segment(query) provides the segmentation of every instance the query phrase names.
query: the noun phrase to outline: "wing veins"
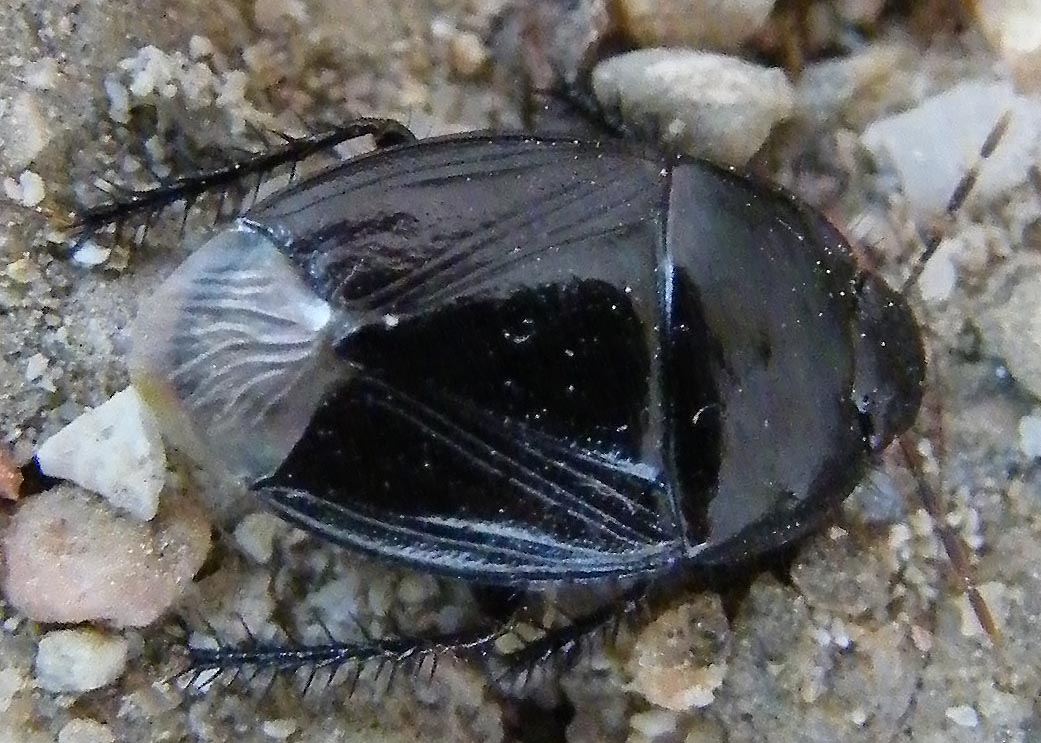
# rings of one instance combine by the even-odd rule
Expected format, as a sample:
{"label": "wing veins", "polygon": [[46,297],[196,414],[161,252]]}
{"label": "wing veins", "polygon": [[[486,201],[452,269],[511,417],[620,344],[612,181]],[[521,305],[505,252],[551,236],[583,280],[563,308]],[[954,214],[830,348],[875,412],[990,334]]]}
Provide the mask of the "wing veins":
{"label": "wing veins", "polygon": [[[623,523],[616,517],[570,493],[568,489],[542,476],[510,455],[490,445],[442,414],[391,386],[368,377],[368,382],[399,402],[393,403],[372,395],[372,401],[422,429],[459,453],[470,458],[474,464],[492,472],[506,477],[538,500],[563,509],[590,526],[620,541],[636,544],[646,544],[646,537],[634,528]],[[520,439],[519,444],[525,452],[559,470],[576,475],[588,484],[594,483],[593,491],[601,492],[605,489],[627,504],[632,504],[631,500],[607,484],[586,473],[576,473]],[[457,444],[450,436],[440,432],[402,406],[402,402],[422,413],[434,422],[463,437],[492,457],[478,458]],[[495,458],[530,480],[525,483],[516,475],[497,469],[493,462]],[[531,484],[532,479],[535,483],[542,483],[560,496],[560,501],[556,501]],[[615,524],[616,529],[611,529],[607,523]],[[596,517],[603,519],[604,523],[597,522]],[[626,538],[622,532],[632,535]]]}
{"label": "wing veins", "polygon": [[431,281],[442,278],[452,270],[465,262],[467,258],[473,259],[489,246],[498,244],[507,234],[530,223],[530,214],[533,208],[545,199],[570,198],[575,201],[576,195],[567,196],[569,191],[574,191],[585,184],[566,183],[560,188],[548,193],[540,193],[497,216],[494,230],[486,230],[476,234],[466,241],[457,244],[435,259],[427,263],[419,270],[407,273],[364,298],[363,308],[372,309],[394,302],[401,302]]}
{"label": "wing veins", "polygon": [[[460,166],[471,166],[455,174],[464,177],[468,176],[493,175],[521,170],[538,168],[543,162],[530,160],[512,168],[501,167],[497,169],[490,167],[499,161],[507,161],[516,157],[518,152],[512,150],[505,152],[498,151],[476,155],[470,152],[456,159],[436,161],[416,170],[401,170],[390,177],[383,169],[377,168],[370,171],[368,177],[359,179],[343,189],[329,192],[291,209],[273,210],[280,218],[289,218],[316,207],[327,201],[345,196],[350,192],[360,190],[378,184],[381,189],[390,190],[415,184],[418,176],[427,173],[434,173],[440,170],[449,171]],[[341,175],[343,170],[357,165],[368,158],[363,156],[332,167],[317,174],[313,178],[301,182],[289,193],[279,198],[284,204],[287,198],[304,193],[306,188],[320,186]],[[427,175],[426,181],[437,176]]]}
{"label": "wing veins", "polygon": [[[532,551],[506,545],[500,542],[489,544],[486,539],[490,532],[478,531],[483,541],[477,542],[469,539],[441,534],[432,534],[429,530],[409,525],[407,521],[412,520],[421,524],[440,525],[460,532],[459,526],[449,521],[437,522],[394,515],[370,516],[337,503],[335,508],[339,511],[369,527],[375,532],[385,531],[405,536],[416,542],[455,547],[463,551],[479,551],[518,558],[521,565],[557,567],[560,557],[542,556]],[[618,560],[620,554],[558,542],[557,549],[573,553],[589,553],[589,558],[576,560],[580,564],[616,566],[630,562]],[[328,532],[328,521],[302,515],[296,510],[296,518],[307,521],[317,533]],[[647,543],[642,550],[620,553],[625,556],[636,555],[647,555],[661,551],[661,543]],[[544,541],[531,536],[522,538],[518,535],[504,538],[516,543],[527,543],[544,547]],[[311,494],[280,487],[262,488],[275,493],[301,493],[309,498],[315,498]],[[602,572],[612,572],[607,566]]]}

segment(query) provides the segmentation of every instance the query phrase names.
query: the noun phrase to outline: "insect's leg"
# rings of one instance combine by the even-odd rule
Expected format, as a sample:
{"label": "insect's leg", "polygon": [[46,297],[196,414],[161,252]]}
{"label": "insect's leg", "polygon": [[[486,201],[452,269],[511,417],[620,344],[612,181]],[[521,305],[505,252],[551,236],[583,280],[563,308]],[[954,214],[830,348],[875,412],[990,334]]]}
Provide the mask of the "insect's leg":
{"label": "insect's leg", "polygon": [[572,667],[580,658],[591,642],[602,640],[612,640],[626,622],[642,614],[647,605],[648,585],[640,584],[627,590],[612,601],[587,614],[573,619],[569,624],[549,629],[540,637],[526,643],[517,650],[492,658],[500,666],[495,670],[500,685],[507,689],[525,685],[536,671],[550,667],[560,670]]}
{"label": "insect's leg", "polygon": [[245,643],[212,647],[190,647],[187,652],[187,667],[176,675],[188,680],[188,687],[203,692],[219,681],[265,678],[270,682],[279,677],[299,679],[305,693],[317,678],[326,686],[348,684],[348,696],[353,695],[363,674],[369,674],[374,685],[386,671],[392,678],[403,669],[417,675],[432,676],[440,660],[447,657],[478,658],[493,652],[494,643],[513,628],[513,622],[507,621],[485,629],[421,638],[366,638],[360,642],[341,642],[326,629],[327,642],[307,644],[292,642],[261,642],[247,629]]}
{"label": "insect's leg", "polygon": [[201,196],[210,193],[222,193],[253,178],[260,179],[283,166],[292,166],[309,157],[329,150],[346,141],[368,135],[373,137],[378,148],[416,141],[416,137],[406,126],[392,119],[372,118],[358,118],[327,131],[301,137],[283,136],[284,142],[267,150],[229,164],[187,176],[174,178],[155,187],[136,191],[119,190],[112,200],[84,210],[78,217],[74,226],[78,231],[80,244],[98,230],[110,225],[120,225],[129,220],[145,220],[174,203],[184,202],[186,213]]}

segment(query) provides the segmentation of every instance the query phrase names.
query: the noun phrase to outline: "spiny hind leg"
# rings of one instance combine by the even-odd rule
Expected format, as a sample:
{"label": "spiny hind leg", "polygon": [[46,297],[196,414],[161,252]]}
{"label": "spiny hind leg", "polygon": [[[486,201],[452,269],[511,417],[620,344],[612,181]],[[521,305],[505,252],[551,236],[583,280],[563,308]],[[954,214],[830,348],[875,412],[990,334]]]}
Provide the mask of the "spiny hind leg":
{"label": "spiny hind leg", "polygon": [[414,133],[403,124],[393,119],[377,118],[358,118],[323,132],[297,137],[279,134],[282,141],[278,144],[240,160],[236,160],[222,166],[167,180],[154,187],[138,190],[129,190],[114,186],[111,200],[86,209],[79,214],[75,224],[80,244],[108,225],[119,227],[128,222],[147,225],[157,213],[178,202],[184,203],[185,215],[199,198],[208,194],[225,195],[229,190],[254,181],[257,185],[279,168],[289,167],[293,176],[297,164],[315,155],[328,152],[341,143],[368,135],[373,137],[377,149],[416,141]]}
{"label": "spiny hind leg", "polygon": [[642,618],[646,614],[650,586],[641,583],[630,588],[593,610],[578,616],[568,618],[565,624],[542,629],[538,636],[525,640],[509,651],[488,658],[488,665],[500,688],[506,691],[518,691],[531,682],[537,673],[560,673],[576,665],[593,646],[614,642],[620,630],[629,622]]}
{"label": "spiny hind leg", "polygon": [[362,680],[376,689],[381,678],[388,685],[403,672],[420,678],[433,676],[441,660],[454,659],[483,664],[504,692],[519,691],[539,672],[559,672],[574,665],[593,642],[610,642],[625,622],[641,613],[647,589],[643,585],[627,590],[613,600],[562,625],[540,629],[521,601],[511,601],[508,615],[483,628],[425,637],[373,638],[367,636],[359,642],[340,642],[326,630],[326,642],[309,644],[293,642],[261,642],[246,628],[244,642],[188,648],[188,667],[180,673],[191,688],[204,691],[217,682],[233,683],[240,680],[248,684],[262,678],[268,687],[277,678],[295,679],[305,693],[318,681],[324,686],[347,686],[349,696],[354,694]]}
{"label": "spiny hind leg", "polygon": [[389,686],[402,671],[417,677],[433,676],[440,661],[448,657],[474,661],[493,651],[495,643],[512,628],[507,621],[488,628],[419,638],[364,638],[358,642],[340,642],[326,629],[326,642],[311,643],[259,641],[246,626],[245,641],[234,645],[218,643],[205,647],[188,647],[187,666],[178,676],[188,679],[188,688],[204,692],[217,682],[232,683],[239,681],[249,685],[262,678],[266,688],[279,678],[296,680],[305,695],[317,681],[325,687],[346,685],[348,698],[353,696],[363,679],[370,686],[377,687],[381,679]]}

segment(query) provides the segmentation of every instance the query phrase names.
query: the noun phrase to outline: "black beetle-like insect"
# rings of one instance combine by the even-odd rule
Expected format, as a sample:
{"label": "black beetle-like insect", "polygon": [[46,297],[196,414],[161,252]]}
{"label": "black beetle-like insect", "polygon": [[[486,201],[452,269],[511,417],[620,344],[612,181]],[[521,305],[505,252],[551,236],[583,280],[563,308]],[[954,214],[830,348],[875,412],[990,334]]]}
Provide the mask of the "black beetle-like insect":
{"label": "black beetle-like insect", "polygon": [[[396,121],[371,119],[289,144],[251,164],[256,173],[351,137],[372,134],[381,147],[299,181],[263,199],[202,245],[143,305],[134,329],[132,381],[159,412],[171,442],[249,487],[285,519],[340,545],[474,583],[530,589],[562,582],[630,579],[638,586],[682,569],[730,564],[787,545],[817,526],[860,480],[873,458],[914,421],[922,396],[924,351],[914,317],[902,297],[857,264],[842,236],[825,219],[789,194],[699,159],[650,153],[622,143],[521,135],[468,134],[417,141]],[[333,666],[382,653],[400,659],[486,643],[488,634],[423,641],[192,651],[195,670],[224,670],[241,665]],[[243,169],[234,167],[142,193],[89,214],[89,227],[228,184]],[[603,617],[598,615],[528,650],[528,656],[566,645]]]}
{"label": "black beetle-like insect", "polygon": [[157,407],[179,414],[172,440],[253,488],[283,517],[334,542],[450,576],[525,588],[546,581],[652,577],[686,564],[726,563],[786,544],[809,530],[857,484],[872,457],[912,423],[921,398],[924,354],[912,314],[901,297],[856,265],[843,239],[824,219],[787,194],[696,159],[656,157],[597,142],[504,135],[463,135],[406,143],[353,159],[265,199],[199,248],[144,305],[135,328],[132,379]]}

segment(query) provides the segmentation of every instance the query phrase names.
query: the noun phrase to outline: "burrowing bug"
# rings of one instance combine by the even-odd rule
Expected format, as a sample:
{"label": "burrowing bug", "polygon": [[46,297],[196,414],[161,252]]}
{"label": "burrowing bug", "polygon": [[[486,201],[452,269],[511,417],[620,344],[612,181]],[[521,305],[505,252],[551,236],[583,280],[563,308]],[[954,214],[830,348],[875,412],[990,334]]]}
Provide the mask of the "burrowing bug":
{"label": "burrowing bug", "polygon": [[[830,222],[784,191],[699,159],[657,153],[623,142],[514,134],[470,134],[420,140],[395,121],[365,118],[323,135],[296,140],[252,161],[144,192],[87,214],[88,228],[183,199],[361,135],[373,135],[377,150],[309,176],[253,205],[203,244],[143,305],[134,329],[131,378],[164,420],[167,438],[194,458],[250,488],[283,518],[342,546],[473,583],[533,590],[563,582],[629,580],[631,601],[646,585],[688,569],[731,564],[776,550],[815,529],[862,477],[875,457],[912,424],[919,408],[925,367],[919,329],[903,297],[858,263]],[[487,649],[495,632],[444,638],[191,651],[195,672],[254,666],[332,668],[374,657],[405,663],[453,650]],[[568,647],[611,614],[587,616],[512,655],[523,660]]]}

